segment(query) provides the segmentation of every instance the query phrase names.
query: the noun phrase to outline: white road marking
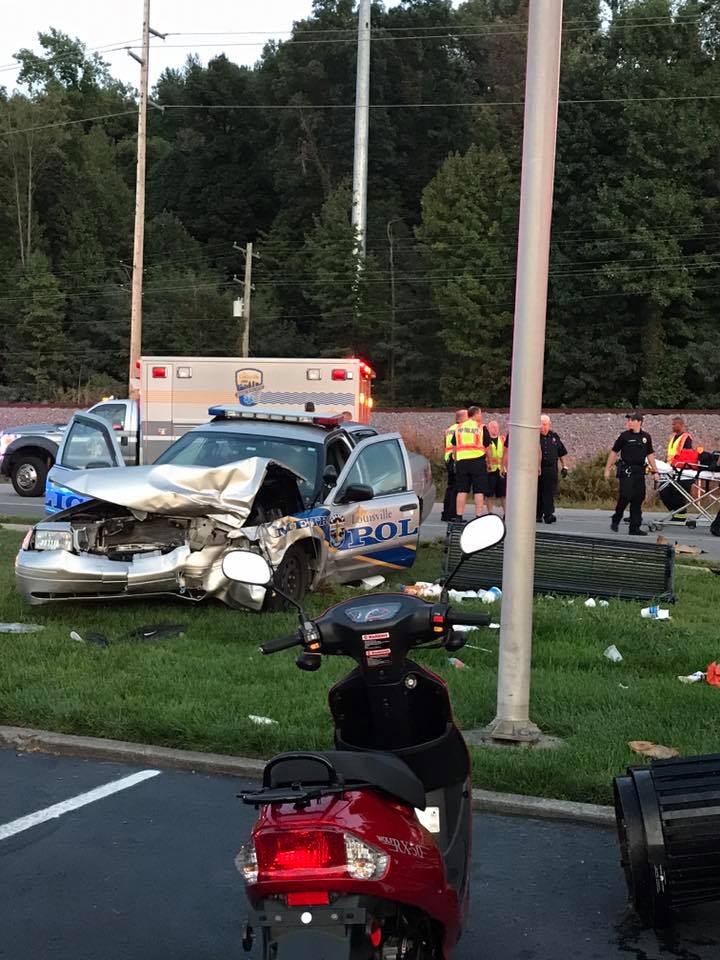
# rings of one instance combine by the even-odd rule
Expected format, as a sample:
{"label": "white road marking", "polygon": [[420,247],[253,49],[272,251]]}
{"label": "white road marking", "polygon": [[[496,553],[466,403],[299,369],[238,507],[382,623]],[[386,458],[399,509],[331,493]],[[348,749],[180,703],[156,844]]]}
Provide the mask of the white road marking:
{"label": "white road marking", "polygon": [[160,770],[149,770],[139,772],[106,784],[67,800],[63,801],[0,826],[0,841],[50,820],[58,818],[64,814],[133,786],[160,774]]}

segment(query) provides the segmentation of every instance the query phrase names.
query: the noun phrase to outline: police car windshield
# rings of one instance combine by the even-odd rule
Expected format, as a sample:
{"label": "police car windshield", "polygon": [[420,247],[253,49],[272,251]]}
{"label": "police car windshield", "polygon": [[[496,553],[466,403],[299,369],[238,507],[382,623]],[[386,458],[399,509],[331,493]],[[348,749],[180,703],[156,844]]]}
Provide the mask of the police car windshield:
{"label": "police car windshield", "polygon": [[265,437],[222,432],[214,430],[206,432],[192,432],[184,435],[164,452],[154,463],[212,467],[254,457],[264,458],[279,461],[305,478],[297,483],[304,500],[311,500],[319,485],[323,445],[276,437]]}

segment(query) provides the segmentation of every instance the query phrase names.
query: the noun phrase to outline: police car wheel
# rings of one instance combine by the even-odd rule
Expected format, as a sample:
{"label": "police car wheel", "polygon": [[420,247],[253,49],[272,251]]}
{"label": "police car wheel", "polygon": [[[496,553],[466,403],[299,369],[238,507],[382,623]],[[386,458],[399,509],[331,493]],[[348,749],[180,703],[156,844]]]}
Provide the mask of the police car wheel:
{"label": "police car wheel", "polygon": [[[290,546],[277,569],[274,579],[280,589],[287,595],[297,602],[302,603],[309,585],[309,572],[308,559],[304,550],[298,544]],[[272,611],[291,609],[291,605],[277,593],[268,590],[264,609]]]}
{"label": "police car wheel", "polygon": [[38,497],[44,495],[47,472],[47,467],[42,459],[35,457],[25,457],[15,463],[12,469],[11,480],[16,493],[22,497]]}

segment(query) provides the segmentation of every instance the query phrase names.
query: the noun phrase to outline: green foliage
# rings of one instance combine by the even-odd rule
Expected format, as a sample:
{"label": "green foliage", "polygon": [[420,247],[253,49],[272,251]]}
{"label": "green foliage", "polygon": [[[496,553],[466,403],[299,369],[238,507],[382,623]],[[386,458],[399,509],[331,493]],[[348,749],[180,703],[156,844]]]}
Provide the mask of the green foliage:
{"label": "green foliage", "polygon": [[[269,42],[255,67],[239,66],[224,54],[203,65],[196,56],[162,74],[152,98],[171,109],[149,112],[143,350],[235,354],[241,331],[231,312],[245,265],[237,247],[255,243],[250,350],[258,355],[365,353],[378,371],[375,395],[382,404],[417,406],[470,402],[505,406],[509,396],[526,53],[527,0],[411,0],[373,8],[367,258],[360,269],[350,222],[356,59],[356,5],[350,0],[318,0],[285,42]],[[548,405],[720,406],[720,289],[715,278],[719,254],[720,14],[717,3],[683,0],[565,0],[543,401]],[[0,92],[0,393],[9,399],[78,395],[89,382],[124,382],[127,370],[136,149],[135,93],[113,78],[107,65],[80,41],[52,28],[39,34],[41,53],[20,50],[19,89]],[[52,345],[38,364],[25,335],[43,322]],[[84,118],[118,113],[98,122]]]}

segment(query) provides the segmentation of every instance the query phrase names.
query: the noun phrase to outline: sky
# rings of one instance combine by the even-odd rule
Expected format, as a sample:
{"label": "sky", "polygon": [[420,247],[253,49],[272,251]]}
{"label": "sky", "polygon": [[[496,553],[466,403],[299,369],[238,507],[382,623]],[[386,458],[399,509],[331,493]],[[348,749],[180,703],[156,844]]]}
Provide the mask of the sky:
{"label": "sky", "polygon": [[[223,50],[235,62],[253,64],[260,56],[264,42],[271,37],[282,39],[288,36],[294,20],[300,20],[310,13],[313,0],[165,0],[151,0],[151,26],[158,32],[183,35],[167,37],[166,41],[154,40],[150,58],[151,85],[165,68],[182,66],[189,53],[198,53],[204,63]],[[0,0],[0,85],[12,90],[18,72],[13,66],[13,54],[25,46],[40,52],[36,34],[53,27],[83,41],[89,49],[139,45],[142,31],[143,0],[22,0]],[[113,76],[138,88],[140,66],[122,49],[101,54],[110,63]]]}

